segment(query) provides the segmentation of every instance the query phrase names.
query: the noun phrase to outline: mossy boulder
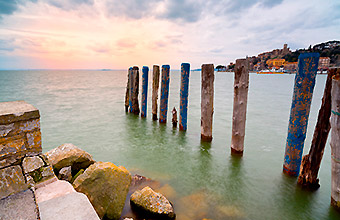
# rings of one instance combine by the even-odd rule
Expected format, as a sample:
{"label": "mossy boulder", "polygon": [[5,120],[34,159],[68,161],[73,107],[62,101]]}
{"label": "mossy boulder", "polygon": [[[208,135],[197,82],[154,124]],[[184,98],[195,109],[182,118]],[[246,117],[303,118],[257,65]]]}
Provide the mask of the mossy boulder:
{"label": "mossy boulder", "polygon": [[95,162],[90,154],[74,145],[69,143],[67,143],[49,151],[45,154],[48,159],[49,162],[57,172],[58,173],[61,168],[71,166],[73,172],[77,172],[81,169],[85,169],[89,166]]}
{"label": "mossy boulder", "polygon": [[109,219],[119,219],[125,203],[126,198],[129,188],[131,181],[131,175],[127,169],[122,166],[118,167],[114,164],[109,162],[96,162],[87,168],[84,173],[78,176],[73,183],[73,185],[76,191],[84,193],[89,199],[96,211],[98,215],[101,219],[105,217]]}
{"label": "mossy boulder", "polygon": [[147,186],[142,189],[135,192],[131,195],[130,200],[132,207],[138,211],[140,211],[144,214],[150,216],[152,217],[150,218],[163,219],[175,219],[175,215],[173,207],[168,199],[167,199],[161,194],[154,191],[149,187]]}

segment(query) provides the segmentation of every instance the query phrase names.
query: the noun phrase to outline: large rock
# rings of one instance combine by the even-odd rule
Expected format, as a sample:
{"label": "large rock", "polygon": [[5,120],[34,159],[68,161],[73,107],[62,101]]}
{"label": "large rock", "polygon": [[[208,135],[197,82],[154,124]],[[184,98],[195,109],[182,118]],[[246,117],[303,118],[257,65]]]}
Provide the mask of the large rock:
{"label": "large rock", "polygon": [[96,211],[100,218],[106,217],[110,219],[119,219],[121,215],[131,181],[131,176],[128,170],[126,170],[123,166],[118,167],[112,163],[108,162],[96,162],[96,163],[88,167],[83,174],[79,175],[75,180],[73,184],[74,188],[79,192],[86,194]]}
{"label": "large rock", "polygon": [[22,166],[25,174],[32,172],[44,166],[44,163],[42,159],[38,156],[35,156],[31,157],[25,157],[22,162]]}
{"label": "large rock", "polygon": [[175,215],[174,210],[171,204],[162,194],[154,192],[149,186],[146,187],[139,191],[139,190],[135,192],[131,195],[130,200],[133,206],[139,210],[143,211],[144,212],[157,218],[166,219],[174,219]]}
{"label": "large rock", "polygon": [[45,154],[47,156],[48,160],[58,172],[63,167],[71,166],[73,171],[77,171],[81,169],[86,169],[87,167],[95,162],[90,154],[84,151],[72,144],[68,143],[67,143],[49,151]]}

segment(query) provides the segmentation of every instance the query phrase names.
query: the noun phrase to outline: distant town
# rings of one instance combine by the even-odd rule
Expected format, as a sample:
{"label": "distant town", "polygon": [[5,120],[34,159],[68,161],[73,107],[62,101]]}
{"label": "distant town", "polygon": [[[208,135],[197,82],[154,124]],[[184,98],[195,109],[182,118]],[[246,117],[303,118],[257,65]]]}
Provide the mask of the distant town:
{"label": "distant town", "polygon": [[[297,69],[298,61],[298,57],[301,53],[310,52],[316,52],[320,53],[320,56],[318,68],[321,73],[325,72],[331,67],[340,67],[340,41],[327,41],[329,42],[322,43],[312,46],[310,45],[308,49],[300,49],[293,51],[291,51],[287,44],[284,44],[282,49],[276,49],[272,51],[268,52],[261,53],[256,56],[248,57],[249,61],[249,70],[255,72],[267,70],[278,71],[288,73],[295,73]],[[218,65],[215,70],[222,72],[226,72],[233,71],[235,64],[231,62],[228,66]]]}

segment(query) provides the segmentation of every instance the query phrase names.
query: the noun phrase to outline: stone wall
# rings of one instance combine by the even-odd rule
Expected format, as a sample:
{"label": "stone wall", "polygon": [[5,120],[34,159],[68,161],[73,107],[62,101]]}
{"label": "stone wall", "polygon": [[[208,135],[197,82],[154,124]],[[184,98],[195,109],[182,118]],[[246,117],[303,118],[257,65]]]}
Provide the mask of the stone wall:
{"label": "stone wall", "polygon": [[0,103],[0,199],[21,191],[26,189],[38,182],[54,176],[53,171],[47,160],[41,155],[42,151],[40,125],[40,117],[39,110],[24,101],[16,101],[12,102],[4,102]]}

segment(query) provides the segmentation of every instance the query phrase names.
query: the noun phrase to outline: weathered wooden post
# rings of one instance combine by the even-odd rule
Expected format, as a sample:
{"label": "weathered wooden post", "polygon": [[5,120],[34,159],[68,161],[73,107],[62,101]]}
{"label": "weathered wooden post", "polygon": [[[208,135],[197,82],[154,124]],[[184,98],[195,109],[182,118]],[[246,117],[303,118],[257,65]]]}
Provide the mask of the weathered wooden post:
{"label": "weathered wooden post", "polygon": [[319,111],[317,123],[315,127],[312,143],[308,154],[302,157],[301,169],[298,180],[298,184],[305,188],[314,190],[320,187],[319,183],[318,174],[325,147],[330,129],[331,101],[332,77],[337,74],[340,74],[340,68],[332,68],[328,73],[323,96],[321,106]]}
{"label": "weathered wooden post", "polygon": [[232,127],[231,151],[232,154],[242,155],[244,150],[244,144],[245,128],[246,122],[247,102],[249,82],[249,65],[247,59],[237,59],[235,67],[234,90],[233,118]]}
{"label": "weathered wooden post", "polygon": [[168,102],[169,88],[170,79],[169,75],[170,71],[170,66],[168,65],[163,65],[162,68],[162,74],[161,91],[160,110],[160,114],[159,122],[162,123],[166,123],[167,119]]}
{"label": "weathered wooden post", "polygon": [[331,165],[332,169],[331,174],[331,205],[340,211],[340,189],[339,191],[340,183],[340,75],[333,76],[332,85],[331,97],[332,101],[331,110],[331,139],[330,143],[331,149]]}
{"label": "weathered wooden post", "polygon": [[152,116],[153,120],[157,120],[157,104],[158,98],[159,80],[160,73],[159,66],[157,65],[153,65],[153,76],[152,93]]}
{"label": "weathered wooden post", "polygon": [[134,114],[138,115],[140,111],[139,106],[138,98],[139,90],[139,68],[136,66],[134,66],[132,70],[132,76],[130,81],[131,85],[130,90],[131,88],[131,96],[132,108],[130,108],[130,112],[134,113]]}
{"label": "weathered wooden post", "polygon": [[189,84],[190,64],[188,63],[182,63],[181,66],[181,78],[180,97],[180,112],[179,125],[179,129],[185,131],[187,130],[187,116],[188,100]]}
{"label": "weathered wooden post", "polygon": [[177,121],[178,123],[177,116],[177,111],[175,107],[174,107],[172,111],[172,120],[173,128],[177,128]]}
{"label": "weathered wooden post", "polygon": [[142,73],[142,104],[141,113],[141,117],[146,117],[147,113],[147,101],[148,83],[148,78],[149,68],[147,66],[143,66]]}
{"label": "weathered wooden post", "polygon": [[130,113],[134,112],[132,110],[133,107],[132,106],[132,101],[133,85],[133,69],[131,66],[128,71],[129,79],[128,81],[129,85],[129,111]]}
{"label": "weathered wooden post", "polygon": [[298,68],[295,79],[294,92],[293,96],[292,101],[286,146],[284,159],[283,172],[289,175],[294,176],[298,176],[300,168],[301,160],[307,128],[308,120],[315,82],[315,79],[318,66],[319,54],[317,53],[304,53],[299,55]]}
{"label": "weathered wooden post", "polygon": [[130,83],[130,69],[129,67],[128,73],[127,77],[128,75],[128,77],[126,89],[125,102],[125,111],[128,112],[129,106],[130,105],[129,102],[129,93],[130,89],[129,91]]}
{"label": "weathered wooden post", "polygon": [[201,104],[201,140],[204,141],[211,142],[212,140],[212,129],[213,117],[214,109],[213,105],[214,97],[214,65],[212,64],[203,64],[201,70]]}

